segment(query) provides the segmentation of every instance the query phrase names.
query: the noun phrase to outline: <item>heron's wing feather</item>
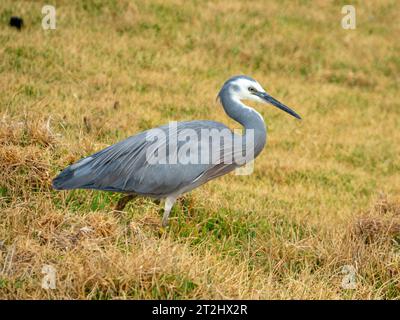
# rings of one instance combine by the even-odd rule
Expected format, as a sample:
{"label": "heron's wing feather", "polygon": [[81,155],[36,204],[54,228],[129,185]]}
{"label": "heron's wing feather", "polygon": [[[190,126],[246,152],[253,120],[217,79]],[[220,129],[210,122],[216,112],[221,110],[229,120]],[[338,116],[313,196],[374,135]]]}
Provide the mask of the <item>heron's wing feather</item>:
{"label": "heron's wing feather", "polygon": [[[54,187],[58,189],[73,189],[80,188],[127,192],[158,196],[166,195],[184,189],[194,183],[194,181],[201,182],[200,177],[214,166],[210,163],[202,164],[162,163],[150,163],[154,156],[149,150],[154,149],[163,152],[168,156],[175,151],[180,149],[185,143],[175,139],[170,126],[161,126],[138,134],[98,152],[66,168],[53,182]],[[223,124],[211,121],[178,122],[175,134],[184,130],[191,130],[199,136],[202,129],[228,129]],[[218,176],[227,169],[217,169],[208,177]],[[196,146],[200,145],[197,140],[186,143],[186,147]]]}
{"label": "heron's wing feather", "polygon": [[206,182],[226,174],[240,167],[253,160],[254,160],[254,148],[253,141],[244,141],[243,137],[233,133],[241,144],[243,148],[236,148],[231,144],[223,144],[219,153],[220,157],[218,161],[213,165],[207,168],[197,179],[202,184]]}

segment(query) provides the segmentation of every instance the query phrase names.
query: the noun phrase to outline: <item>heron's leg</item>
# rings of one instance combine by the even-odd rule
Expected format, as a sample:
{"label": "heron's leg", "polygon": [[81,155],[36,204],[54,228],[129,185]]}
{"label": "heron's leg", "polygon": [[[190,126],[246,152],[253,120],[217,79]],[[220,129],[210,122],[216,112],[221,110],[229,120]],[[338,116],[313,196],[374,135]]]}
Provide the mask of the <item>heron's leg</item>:
{"label": "heron's leg", "polygon": [[165,227],[168,225],[168,220],[170,212],[176,200],[176,197],[167,197],[165,201],[165,204],[163,217],[162,222],[162,226]]}
{"label": "heron's leg", "polygon": [[122,211],[124,209],[128,202],[132,200],[138,196],[134,194],[129,194],[127,195],[126,195],[120,199],[119,200],[116,206],[115,205],[115,210],[120,211]]}

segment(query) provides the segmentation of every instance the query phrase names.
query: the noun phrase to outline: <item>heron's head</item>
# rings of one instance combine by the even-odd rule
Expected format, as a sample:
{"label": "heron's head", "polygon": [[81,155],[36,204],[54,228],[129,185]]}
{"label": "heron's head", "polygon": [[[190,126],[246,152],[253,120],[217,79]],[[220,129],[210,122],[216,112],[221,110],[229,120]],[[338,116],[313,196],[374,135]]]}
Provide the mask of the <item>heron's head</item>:
{"label": "heron's head", "polygon": [[267,103],[272,105],[290,114],[298,119],[302,118],[293,110],[287,106],[277,100],[267,93],[263,88],[257,81],[250,77],[241,75],[242,76],[235,76],[226,81],[219,93],[218,97],[222,98],[222,95],[229,95],[231,98],[241,100],[250,100],[263,103]]}

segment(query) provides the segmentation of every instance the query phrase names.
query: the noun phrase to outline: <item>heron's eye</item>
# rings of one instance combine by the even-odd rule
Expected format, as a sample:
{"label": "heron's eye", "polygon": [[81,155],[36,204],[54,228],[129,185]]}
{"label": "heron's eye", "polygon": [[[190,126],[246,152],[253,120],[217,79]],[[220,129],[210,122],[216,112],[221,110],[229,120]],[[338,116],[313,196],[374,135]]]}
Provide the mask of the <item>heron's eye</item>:
{"label": "heron's eye", "polygon": [[251,87],[248,88],[249,92],[253,93],[256,92],[255,88]]}

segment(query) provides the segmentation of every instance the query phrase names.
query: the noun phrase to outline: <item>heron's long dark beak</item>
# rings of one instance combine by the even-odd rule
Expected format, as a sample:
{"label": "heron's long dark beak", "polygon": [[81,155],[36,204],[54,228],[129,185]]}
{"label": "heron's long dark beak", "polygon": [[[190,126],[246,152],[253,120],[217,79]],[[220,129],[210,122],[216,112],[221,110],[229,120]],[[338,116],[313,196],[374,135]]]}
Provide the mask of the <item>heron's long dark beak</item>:
{"label": "heron's long dark beak", "polygon": [[255,94],[267,102],[273,105],[286,112],[300,120],[302,119],[295,111],[283,104],[268,94],[264,92],[258,92]]}

